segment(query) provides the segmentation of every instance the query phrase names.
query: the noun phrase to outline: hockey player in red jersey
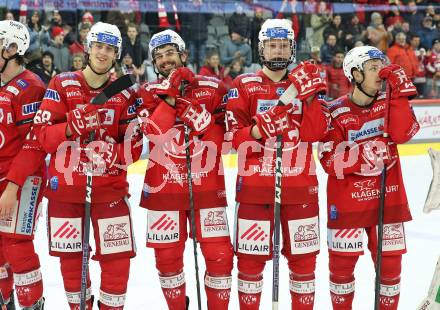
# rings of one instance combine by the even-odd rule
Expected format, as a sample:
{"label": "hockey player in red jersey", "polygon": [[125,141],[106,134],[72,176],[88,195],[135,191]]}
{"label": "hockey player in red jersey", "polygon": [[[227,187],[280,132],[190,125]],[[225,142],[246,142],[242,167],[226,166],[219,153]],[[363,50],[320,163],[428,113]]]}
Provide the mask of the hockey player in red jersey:
{"label": "hockey player in red jersey", "polygon": [[[116,26],[100,22],[93,26],[88,34],[85,45],[88,58],[88,65],[81,71],[63,73],[54,77],[49,84],[40,108],[35,117],[34,122],[39,141],[51,158],[48,171],[49,184],[44,194],[48,199],[48,230],[50,254],[60,258],[62,276],[70,309],[79,309],[80,302],[82,238],[86,176],[86,168],[93,172],[91,219],[96,247],[94,259],[99,261],[101,269],[101,283],[99,301],[100,309],[123,309],[129,274],[130,258],[135,256],[135,250],[129,205],[127,200],[128,190],[125,166],[138,158],[141,150],[141,133],[135,130],[133,123],[137,117],[135,111],[135,92],[129,88],[112,97],[102,107],[90,104],[91,100],[112,82],[109,78],[109,72],[121,54],[121,34]],[[90,282],[88,279],[87,308],[92,309]]]}
{"label": "hockey player in red jersey", "polygon": [[24,68],[24,54],[29,46],[29,33],[26,26],[17,21],[0,21],[0,45],[1,49],[0,64],[0,192],[0,309],[15,309],[13,294],[14,283],[19,304],[22,309],[42,309],[44,305],[42,276],[40,270],[40,263],[33,244],[34,232],[41,210],[42,186],[45,182],[44,169],[44,153],[38,146],[31,131],[32,120],[44,95],[45,86],[37,76]]}
{"label": "hockey player in red jersey", "polygon": [[[324,101],[317,94],[326,91],[326,85],[316,65],[309,63],[301,63],[289,73],[286,67],[295,60],[295,45],[294,36],[289,20],[271,19],[263,23],[259,36],[259,53],[264,68],[254,74],[245,74],[235,78],[233,86],[229,91],[226,116],[228,127],[233,133],[233,145],[238,153],[238,172],[236,193],[237,207],[236,232],[234,237],[235,251],[238,258],[238,290],[240,309],[252,310],[259,309],[260,299],[263,286],[263,270],[272,253],[272,238],[274,214],[275,176],[275,140],[277,135],[282,135],[283,146],[282,153],[282,171],[281,222],[283,238],[283,255],[287,258],[290,275],[290,288],[292,309],[313,309],[314,299],[314,275],[316,256],[319,250],[318,187],[312,150],[312,142],[322,139],[327,131],[327,119]],[[295,100],[286,106],[277,106],[278,98],[292,83],[299,92]]]}
{"label": "hockey player in red jersey", "polygon": [[169,309],[174,310],[187,309],[189,301],[185,301],[185,282],[183,256],[189,221],[191,222],[188,170],[184,138],[185,127],[189,128],[189,142],[192,182],[192,189],[195,214],[196,239],[199,243],[206,263],[205,288],[209,309],[214,310],[228,309],[233,261],[233,252],[230,240],[226,214],[226,199],[223,172],[220,166],[222,144],[224,137],[224,108],[226,96],[226,89],[223,83],[217,79],[195,76],[185,65],[187,58],[184,42],[178,34],[170,30],[165,30],[154,35],[148,45],[155,69],[161,77],[156,82],[143,84],[138,92],[142,102],[138,109],[140,116],[144,118],[142,130],[150,141],[150,153],[141,202],[141,206],[148,209],[147,246],[154,249],[161,286]]}
{"label": "hockey player in red jersey", "polygon": [[[384,212],[383,245],[380,281],[380,309],[396,310],[399,299],[402,254],[406,252],[404,227],[403,222],[411,220],[411,216],[402,177],[397,144],[406,142],[415,135],[419,127],[407,98],[417,94],[416,89],[401,67],[393,64],[386,66],[384,54],[373,46],[355,47],[344,58],[343,68],[345,75],[354,85],[354,89],[351,93],[337,99],[329,104],[329,110],[331,114],[331,129],[320,147],[320,158],[322,166],[328,174],[327,197],[329,262],[330,276],[330,291],[333,308],[340,310],[351,309],[355,290],[354,269],[359,256],[363,254],[363,238],[364,232],[368,237],[368,246],[374,262],[376,258],[378,213],[380,190],[380,176],[384,163],[387,168],[385,205]],[[389,96],[380,90],[384,78],[391,90]],[[384,126],[388,122],[388,138],[383,138]]]}

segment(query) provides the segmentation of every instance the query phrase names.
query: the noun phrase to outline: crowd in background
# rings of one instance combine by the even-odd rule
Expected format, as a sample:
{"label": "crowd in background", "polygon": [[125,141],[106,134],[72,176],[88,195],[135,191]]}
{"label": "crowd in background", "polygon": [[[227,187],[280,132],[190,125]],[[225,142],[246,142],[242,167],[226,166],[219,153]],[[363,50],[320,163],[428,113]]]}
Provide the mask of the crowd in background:
{"label": "crowd in background", "polygon": [[[237,75],[247,72],[254,72],[259,69],[258,32],[265,19],[275,17],[291,19],[296,38],[297,61],[309,60],[319,64],[322,75],[328,79],[328,98],[336,98],[347,93],[351,86],[343,74],[342,65],[345,53],[355,46],[372,45],[386,53],[392,63],[400,64],[418,88],[420,98],[439,98],[440,85],[440,4],[432,5],[433,1],[409,0],[403,2],[357,0],[357,6],[370,5],[368,10],[359,9],[355,12],[334,13],[334,2],[309,0],[299,2],[295,0],[283,1],[282,6],[290,5],[289,10],[275,12],[251,0],[236,3],[233,14],[207,14],[198,9],[202,4],[202,0],[190,0],[193,10],[167,16],[172,21],[164,23],[156,12],[133,12],[125,13],[118,11],[87,11],[76,14],[55,10],[49,13],[41,11],[27,11],[25,20],[29,28],[31,44],[26,55],[28,68],[39,75],[46,84],[57,73],[84,68],[87,62],[83,43],[91,26],[99,20],[118,25],[123,37],[121,60],[113,68],[114,76],[130,73],[135,74],[139,82],[158,78],[148,56],[148,45],[151,35],[167,26],[179,31],[186,42],[189,53],[189,67],[197,73],[222,79],[228,87]],[[19,12],[4,9],[3,19],[18,19]],[[372,5],[377,5],[377,10],[371,10]]]}

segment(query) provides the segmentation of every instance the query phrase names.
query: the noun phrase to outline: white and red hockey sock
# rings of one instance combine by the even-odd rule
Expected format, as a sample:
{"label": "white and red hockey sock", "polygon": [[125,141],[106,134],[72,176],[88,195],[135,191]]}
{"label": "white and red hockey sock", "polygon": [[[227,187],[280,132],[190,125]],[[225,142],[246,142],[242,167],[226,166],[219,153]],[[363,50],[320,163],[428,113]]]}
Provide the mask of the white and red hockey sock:
{"label": "white and red hockey sock", "polygon": [[347,277],[340,277],[330,274],[330,292],[333,310],[352,310],[352,303],[354,298],[355,286],[355,280],[354,275]]}
{"label": "white and red hockey sock", "polygon": [[159,274],[160,284],[169,309],[170,310],[186,310],[186,293],[185,276],[182,270],[178,272],[173,274]]}
{"label": "white and red hockey sock", "polygon": [[[70,258],[64,257],[60,257],[61,272],[63,278],[64,286],[68,303],[71,310],[80,310],[80,299],[81,279],[82,261],[81,257],[76,257]],[[87,278],[86,305],[87,310],[92,310],[92,304],[90,284],[90,278],[88,273]]]}
{"label": "white and red hockey sock", "polygon": [[3,263],[0,267],[0,293],[3,300],[5,303],[10,300],[9,299],[11,295],[13,288],[13,280],[12,273],[8,264],[3,261]]}
{"label": "white and red hockey sock", "polygon": [[380,303],[379,310],[397,310],[399,301],[400,293],[400,277],[392,280],[381,279],[380,288]]}
{"label": "white and red hockey sock", "polygon": [[258,310],[260,304],[261,294],[263,286],[263,274],[253,275],[249,275],[238,272],[238,291],[240,310]]}
{"label": "white and red hockey sock", "polygon": [[224,276],[217,276],[206,273],[205,276],[205,289],[207,297],[208,307],[209,310],[227,310],[229,305],[230,293],[232,282],[232,278],[230,275]]}
{"label": "white and red hockey sock", "polygon": [[13,275],[18,303],[22,308],[31,306],[38,302],[42,298],[43,292],[43,286],[42,277],[40,269],[40,264],[38,256],[35,252],[33,241],[29,240],[10,238],[3,238],[3,248],[6,249],[5,254],[5,258],[10,264]]}
{"label": "white and red hockey sock", "polygon": [[100,310],[121,310],[124,308],[126,293],[130,267],[130,258],[126,257],[127,258],[122,258],[100,261],[101,271],[101,287],[99,299],[100,305]]}
{"label": "white and red hockey sock", "polygon": [[289,283],[292,305],[292,309],[299,310],[313,310],[315,290],[315,277],[314,273],[306,275],[301,275],[291,272],[289,274],[290,279]]}

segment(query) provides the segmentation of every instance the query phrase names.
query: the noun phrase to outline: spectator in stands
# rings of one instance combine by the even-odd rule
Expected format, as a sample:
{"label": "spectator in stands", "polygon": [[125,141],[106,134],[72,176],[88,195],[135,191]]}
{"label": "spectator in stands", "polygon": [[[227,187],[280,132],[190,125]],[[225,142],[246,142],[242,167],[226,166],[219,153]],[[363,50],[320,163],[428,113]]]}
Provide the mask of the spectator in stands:
{"label": "spectator in stands", "polygon": [[433,40],[439,37],[440,37],[440,34],[439,29],[433,26],[433,20],[431,16],[426,16],[423,20],[421,30],[417,33],[420,37],[421,39],[421,46],[426,49],[431,49]]}
{"label": "spectator in stands", "polygon": [[326,67],[322,62],[320,55],[320,48],[316,46],[313,46],[311,49],[310,57],[309,61],[314,64],[318,66],[320,73],[321,76],[324,80],[326,77]]}
{"label": "spectator in stands", "polygon": [[[62,19],[60,12],[58,10],[54,10],[52,14],[52,17],[50,23],[51,24],[51,28],[56,27],[62,27],[64,25]],[[51,30],[52,32],[52,29]]]}
{"label": "spectator in stands", "polygon": [[247,17],[243,10],[243,5],[238,2],[236,2],[236,10],[231,16],[228,21],[229,34],[236,33],[241,35],[245,40],[250,38],[250,21],[249,17]]}
{"label": "spectator in stands", "polygon": [[258,44],[258,35],[262,25],[264,21],[263,16],[263,10],[261,7],[257,6],[255,8],[255,13],[254,17],[251,22],[250,29],[250,35],[252,54],[252,62],[254,63],[258,63],[259,61]]}
{"label": "spectator in stands", "polygon": [[141,67],[142,63],[148,56],[147,50],[145,48],[141,43],[138,37],[138,33],[137,26],[130,22],[127,26],[127,31],[126,36],[123,37],[122,44],[122,55],[128,54],[131,56],[134,66],[137,68]]}
{"label": "spectator in stands", "polygon": [[405,72],[409,78],[414,79],[417,74],[418,74],[419,66],[418,60],[413,49],[406,43],[406,36],[404,32],[400,32],[396,35],[395,42],[387,51],[387,55],[391,63],[396,64],[402,66]]}
{"label": "spectator in stands", "polygon": [[35,51],[40,51],[45,48],[46,48],[50,41],[50,37],[48,33],[46,27],[44,30],[41,24],[41,17],[39,11],[32,11],[31,17],[28,21],[28,28],[30,36],[30,45],[27,51],[28,53],[32,53]]}
{"label": "spectator in stands", "polygon": [[423,12],[418,11],[417,5],[415,0],[409,0],[407,4],[407,12],[402,14],[404,18],[404,20],[408,22],[410,26],[410,31],[413,32],[417,32],[421,29],[424,16]]}
{"label": "spectator in stands", "polygon": [[54,55],[49,51],[45,51],[42,55],[41,62],[38,64],[33,68],[28,68],[32,71],[37,74],[46,85],[46,87],[49,83],[49,82],[55,75],[60,73],[60,72],[56,67],[54,64]]}
{"label": "spectator in stands", "polygon": [[[230,67],[230,69],[228,75],[231,79],[232,81],[239,75],[244,73],[244,70],[243,65],[239,59],[234,59],[231,64]],[[231,87],[232,83],[226,86]]]}
{"label": "spectator in stands", "polygon": [[[85,11],[82,17],[81,24],[88,24],[90,27],[93,26],[94,22],[94,18],[90,11]],[[78,28],[80,28],[79,26]]]}
{"label": "spectator in stands", "polygon": [[366,32],[365,26],[359,22],[359,17],[355,14],[353,14],[350,19],[350,22],[344,27],[342,45],[345,50],[350,50],[353,48],[356,41],[361,41],[365,38]]}
{"label": "spectator in stands", "polygon": [[136,80],[138,84],[141,80],[144,75],[145,71],[145,68],[142,63],[139,67],[135,65],[133,59],[129,53],[125,53],[127,54],[123,54],[123,56],[121,64],[117,67],[119,67],[118,77],[119,76],[127,74],[132,74],[136,76]]}
{"label": "spectator in stands", "polygon": [[331,34],[327,37],[326,43],[322,46],[321,51],[321,58],[323,63],[326,64],[330,64],[338,48],[337,45],[337,40],[335,35]]}
{"label": "spectator in stands", "polygon": [[397,5],[391,5],[389,13],[387,14],[385,19],[385,23],[387,27],[393,26],[400,25],[404,22],[404,20],[403,16],[401,16],[399,8]]}
{"label": "spectator in stands", "polygon": [[371,45],[377,48],[383,52],[386,52],[390,38],[389,34],[385,28],[381,14],[377,12],[373,12],[371,16],[371,22],[367,29],[367,37]]}
{"label": "spectator in stands", "polygon": [[323,32],[328,25],[330,25],[332,18],[332,12],[328,7],[326,1],[320,1],[318,5],[317,12],[311,16],[311,25],[313,32],[311,46],[322,46],[324,42]]}
{"label": "spectator in stands", "polygon": [[426,8],[426,16],[428,16],[432,17],[433,21],[433,26],[438,27],[438,25],[440,21],[440,15],[436,13],[435,9],[433,5],[428,5]]}
{"label": "spectator in stands", "polygon": [[236,59],[240,61],[244,66],[250,66],[252,63],[252,53],[250,45],[244,41],[244,38],[239,34],[235,32],[232,32],[229,39],[225,41],[223,45],[220,49],[221,62],[226,66],[231,65],[232,61]]}
{"label": "spectator in stands", "polygon": [[330,34],[334,34],[337,39],[337,44],[338,46],[342,46],[343,32],[342,19],[341,15],[338,14],[333,16],[332,21],[324,30],[323,34],[324,38],[325,42],[327,38]]}
{"label": "spectator in stands", "polygon": [[426,71],[427,79],[425,89],[425,98],[438,98],[439,94],[440,70],[440,37],[433,40],[432,45],[432,50],[430,54],[426,60]]}
{"label": "spectator in stands", "polygon": [[327,66],[327,77],[328,87],[327,96],[331,99],[335,99],[340,97],[349,93],[351,86],[350,81],[345,77],[342,65],[343,65],[344,56],[344,52],[341,50],[337,50],[334,55],[331,64]]}
{"label": "spectator in stands", "polygon": [[426,55],[426,51],[424,48],[420,48],[420,38],[417,34],[413,34],[410,39],[410,46],[412,50],[413,50],[418,60],[419,66],[418,72],[415,77],[413,81],[414,85],[417,87],[418,95],[419,98],[423,98],[425,93],[426,74],[425,61]]}
{"label": "spectator in stands", "polygon": [[201,66],[206,54],[206,42],[208,38],[208,24],[210,17],[210,15],[201,12],[202,4],[202,0],[193,0],[190,12],[186,13],[180,14],[180,19],[182,22],[182,36],[186,44],[189,54],[189,58],[188,62],[194,66],[198,68]]}
{"label": "spectator in stands", "polygon": [[52,28],[52,34],[53,40],[51,40],[50,45],[47,50],[50,51],[53,56],[53,62],[56,67],[62,72],[67,71],[70,67],[71,59],[70,54],[68,48],[64,44],[64,32],[62,28],[57,26]]}
{"label": "spectator in stands", "polygon": [[15,18],[12,12],[11,11],[7,11],[5,14],[5,20],[15,20]]}
{"label": "spectator in stands", "polygon": [[229,71],[230,69],[228,66],[227,71],[225,75],[225,69],[220,63],[220,58],[219,54],[216,50],[212,50],[206,57],[204,61],[204,65],[200,68],[199,74],[205,76],[214,77],[222,81]]}
{"label": "spectator in stands", "polygon": [[86,23],[82,23],[80,28],[79,31],[79,36],[78,40],[72,43],[69,48],[69,51],[71,55],[79,53],[84,53],[84,43],[86,39],[87,35],[91,28],[90,24]]}
{"label": "spectator in stands", "polygon": [[77,53],[72,55],[72,66],[69,71],[76,71],[84,69],[86,65],[84,54],[85,53]]}

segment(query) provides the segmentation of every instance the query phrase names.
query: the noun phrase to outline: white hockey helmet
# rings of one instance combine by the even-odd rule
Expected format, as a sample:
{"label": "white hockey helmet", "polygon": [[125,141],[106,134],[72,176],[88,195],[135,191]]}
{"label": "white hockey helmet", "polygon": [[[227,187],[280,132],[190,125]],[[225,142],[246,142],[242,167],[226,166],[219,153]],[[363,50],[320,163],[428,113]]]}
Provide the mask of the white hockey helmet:
{"label": "white hockey helmet", "polygon": [[[263,24],[260,31],[258,36],[259,42],[258,46],[259,50],[259,53],[262,63],[272,70],[276,70],[285,69],[291,63],[295,61],[296,51],[296,45],[294,36],[294,32],[292,28],[292,21],[285,19],[267,19]],[[273,39],[289,39],[291,46],[291,54],[290,58],[283,61],[279,59],[273,60],[266,60],[263,55],[264,45],[264,41]]]}
{"label": "white hockey helmet", "polygon": [[157,33],[153,35],[149,43],[149,53],[153,59],[153,56],[155,49],[168,44],[173,44],[176,46],[177,50],[180,54],[184,52],[186,48],[185,43],[178,33],[172,30],[167,29],[167,30],[162,31]]}
{"label": "white hockey helmet", "polygon": [[117,48],[117,59],[119,59],[121,55],[122,51],[122,39],[120,31],[116,25],[114,25],[102,22],[98,22],[92,26],[86,37],[85,52],[88,53],[91,47],[91,44],[94,42],[104,43],[113,46]]}
{"label": "white hockey helmet", "polygon": [[386,56],[380,50],[375,47],[371,46],[359,46],[361,47],[356,47],[350,50],[346,55],[343,62],[343,67],[344,75],[352,82],[354,78],[352,74],[353,70],[356,69],[362,72],[364,63],[369,60],[375,59],[379,59],[386,62]]}
{"label": "white hockey helmet", "polygon": [[18,55],[24,55],[30,44],[30,37],[29,32],[26,26],[19,22],[11,20],[4,20],[0,22],[0,37],[3,41],[1,46],[6,49],[14,42],[17,46],[17,51]]}

